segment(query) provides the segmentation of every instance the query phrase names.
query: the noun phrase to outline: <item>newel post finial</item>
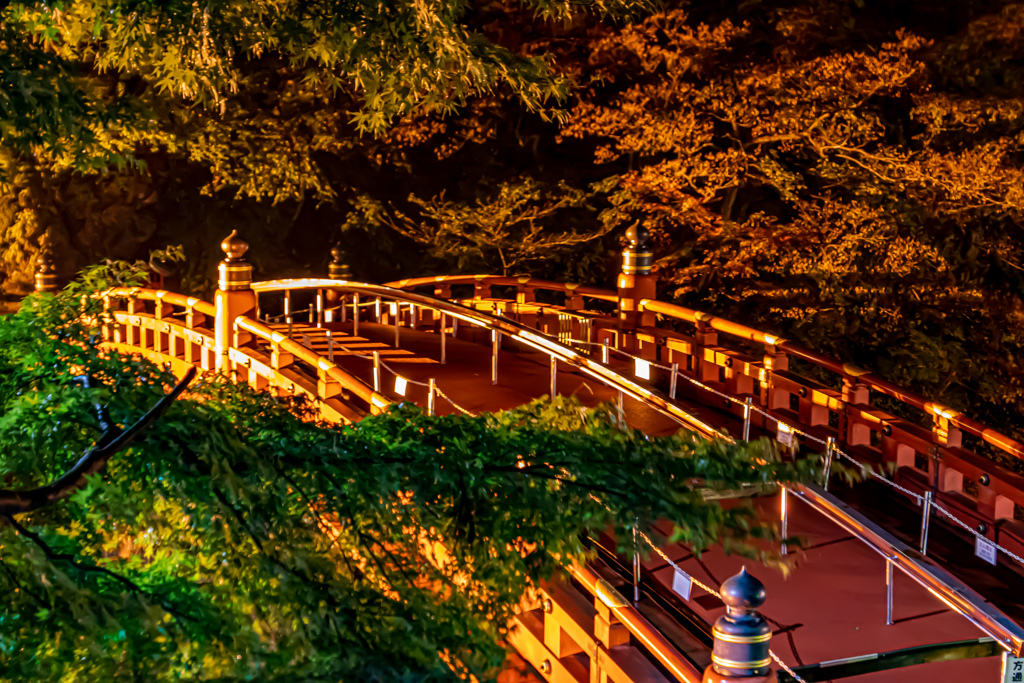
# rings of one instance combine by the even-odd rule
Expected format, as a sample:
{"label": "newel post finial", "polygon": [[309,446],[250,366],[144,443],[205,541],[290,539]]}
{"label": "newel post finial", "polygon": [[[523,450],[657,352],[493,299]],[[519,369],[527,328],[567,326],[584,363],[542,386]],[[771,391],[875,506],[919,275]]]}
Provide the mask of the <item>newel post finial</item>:
{"label": "newel post finial", "polygon": [[330,279],[347,280],[351,280],[351,270],[346,258],[346,252],[342,249],[340,244],[337,244],[332,247],[331,252],[332,259],[328,266],[328,275]]}
{"label": "newel post finial", "polygon": [[718,618],[713,628],[713,639],[712,664],[705,670],[703,683],[774,683],[778,679],[770,667],[769,647],[771,636],[771,627],[757,610],[766,601],[766,591],[763,583],[748,573],[744,567],[741,572],[727,579],[721,586],[721,597],[727,608],[726,614]]}
{"label": "newel post finial", "polygon": [[252,281],[252,266],[244,259],[244,255],[249,248],[248,244],[237,235],[237,230],[233,230],[230,235],[221,242],[220,247],[227,257],[218,265],[219,277],[218,285],[220,289],[227,291],[249,289]]}
{"label": "newel post finial", "polygon": [[625,236],[630,243],[622,252],[622,272],[629,275],[649,275],[652,269],[653,255],[650,240],[650,232],[642,225],[638,223],[627,229]]}
{"label": "newel post finial", "polygon": [[60,287],[51,247],[49,241],[45,235],[40,242],[40,248],[39,253],[36,259],[36,269],[34,275],[34,291],[37,293],[52,293],[58,291]]}

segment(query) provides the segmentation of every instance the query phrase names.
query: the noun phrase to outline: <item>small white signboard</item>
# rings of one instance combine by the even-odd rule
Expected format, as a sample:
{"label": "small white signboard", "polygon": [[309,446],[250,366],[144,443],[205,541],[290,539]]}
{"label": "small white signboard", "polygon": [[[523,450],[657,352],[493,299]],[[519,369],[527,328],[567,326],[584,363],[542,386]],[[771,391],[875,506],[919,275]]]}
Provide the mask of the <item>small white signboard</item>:
{"label": "small white signboard", "polygon": [[993,565],[997,565],[997,546],[979,536],[976,540],[975,555]]}
{"label": "small white signboard", "polygon": [[685,572],[679,568],[675,568],[675,572],[672,584],[672,590],[685,600],[689,601],[692,587],[692,578]]}
{"label": "small white signboard", "polygon": [[398,395],[402,396],[406,396],[407,384],[407,380],[400,376],[396,376],[395,383],[395,391]]}
{"label": "small white signboard", "polygon": [[1004,683],[1024,683],[1024,658],[1018,658],[1004,652],[1003,659],[1003,675],[1000,680]]}
{"label": "small white signboard", "polygon": [[637,378],[648,380],[650,379],[650,363],[644,359],[637,358],[635,361],[635,374]]}
{"label": "small white signboard", "polygon": [[777,440],[784,445],[791,446],[793,441],[793,434],[790,428],[782,422],[778,423]]}

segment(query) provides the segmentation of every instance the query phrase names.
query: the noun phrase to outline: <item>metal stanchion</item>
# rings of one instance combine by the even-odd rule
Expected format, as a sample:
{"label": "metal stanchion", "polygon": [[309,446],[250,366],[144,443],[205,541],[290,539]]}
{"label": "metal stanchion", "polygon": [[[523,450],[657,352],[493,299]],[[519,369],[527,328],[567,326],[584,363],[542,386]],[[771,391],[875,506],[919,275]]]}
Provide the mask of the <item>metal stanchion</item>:
{"label": "metal stanchion", "polygon": [[399,336],[401,305],[397,302],[393,302],[391,305],[391,310],[394,320],[394,345],[396,349],[399,348]]}
{"label": "metal stanchion", "polygon": [[374,391],[379,392],[381,384],[381,368],[380,355],[379,351],[373,351],[373,379]]}
{"label": "metal stanchion", "polygon": [[887,559],[886,562],[886,587],[887,593],[886,616],[886,625],[893,625],[893,565],[892,561]]}
{"label": "metal stanchion", "polygon": [[782,486],[780,501],[781,525],[781,535],[782,539],[781,546],[781,555],[788,555],[788,549],[786,539],[788,536],[788,490]]}
{"label": "metal stanchion", "polygon": [[375,307],[376,323],[380,324],[382,317],[382,302],[381,297],[377,297],[376,300]]}
{"label": "metal stanchion", "polygon": [[333,334],[331,330],[327,330],[326,334],[328,342],[328,355],[329,359],[333,362],[334,356],[334,349]]}
{"label": "metal stanchion", "polygon": [[624,395],[622,391],[619,390],[617,400],[617,414],[619,426],[621,428],[625,426],[624,413]]}
{"label": "metal stanchion", "polygon": [[550,362],[550,397],[553,401],[557,392],[557,357],[551,355]]}
{"label": "metal stanchion", "polygon": [[824,490],[828,491],[831,467],[835,449],[835,437],[828,437],[826,444],[826,453],[823,479],[824,477],[823,486]]}
{"label": "metal stanchion", "polygon": [[324,322],[324,294],[322,289],[318,289],[316,297],[316,324],[318,328],[322,327]]}
{"label": "metal stanchion", "polygon": [[606,365],[609,363],[609,347],[607,337],[602,343],[602,363]]}
{"label": "metal stanchion", "polygon": [[492,384],[495,385],[498,383],[498,353],[500,345],[500,332],[492,329]]}
{"label": "metal stanchion", "polygon": [[637,531],[635,526],[633,530],[634,544],[633,569],[634,606],[638,603],[640,598],[640,573],[641,567],[638,540],[637,539]]}
{"label": "metal stanchion", "polygon": [[308,321],[311,326],[315,322],[314,304],[310,302],[309,307]]}
{"label": "metal stanchion", "polygon": [[669,394],[671,399],[675,401],[677,388],[678,370],[678,363],[674,362],[671,364],[670,377]]}
{"label": "metal stanchion", "polygon": [[743,441],[750,441],[750,431],[752,415],[752,397],[748,396],[745,400],[744,411]]}
{"label": "metal stanchion", "polygon": [[440,364],[446,364],[446,314],[441,313],[440,322]]}
{"label": "metal stanchion", "polygon": [[927,555],[927,549],[930,521],[930,513],[932,505],[933,493],[931,490],[924,492],[921,531],[921,543],[920,548],[922,555]]}
{"label": "metal stanchion", "polygon": [[428,382],[428,416],[435,416],[436,410],[435,406],[436,388],[436,382],[434,378],[430,378]]}
{"label": "metal stanchion", "polygon": [[359,294],[355,292],[353,300],[353,336],[358,336],[359,332],[360,309],[359,308]]}
{"label": "metal stanchion", "polygon": [[347,322],[347,295],[342,295],[340,303],[340,322],[344,323]]}
{"label": "metal stanchion", "polygon": [[[291,310],[291,295],[290,290],[285,290],[284,301],[284,312],[286,321],[289,325],[292,323]],[[290,329],[289,331],[289,337],[290,335]]]}

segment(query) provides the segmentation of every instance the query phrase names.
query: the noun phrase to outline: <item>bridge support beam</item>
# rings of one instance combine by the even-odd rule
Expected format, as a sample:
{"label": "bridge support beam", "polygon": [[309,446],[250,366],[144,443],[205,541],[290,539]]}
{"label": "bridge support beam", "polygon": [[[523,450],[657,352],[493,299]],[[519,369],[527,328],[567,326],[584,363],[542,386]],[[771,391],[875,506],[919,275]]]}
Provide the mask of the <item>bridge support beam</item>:
{"label": "bridge support beam", "polygon": [[256,307],[256,296],[251,287],[252,279],[252,266],[243,257],[249,246],[237,236],[237,231],[233,231],[220,245],[226,256],[225,260],[219,264],[218,288],[215,293],[216,320],[215,325],[215,341],[216,371],[221,372],[230,372],[228,353],[233,344],[238,347],[247,344],[249,335],[240,333],[236,340],[234,324],[236,318],[253,312]]}

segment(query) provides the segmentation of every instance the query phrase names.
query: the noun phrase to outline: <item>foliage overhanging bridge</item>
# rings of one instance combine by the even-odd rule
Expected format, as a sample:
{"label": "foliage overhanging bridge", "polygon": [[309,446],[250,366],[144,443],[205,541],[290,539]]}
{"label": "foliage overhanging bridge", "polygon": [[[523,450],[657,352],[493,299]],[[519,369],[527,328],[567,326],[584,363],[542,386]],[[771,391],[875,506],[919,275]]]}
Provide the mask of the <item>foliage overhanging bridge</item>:
{"label": "foliage overhanging bridge", "polygon": [[[223,374],[262,390],[307,397],[326,421],[353,422],[399,401],[413,401],[433,413],[475,413],[513,407],[541,395],[574,394],[585,402],[617,401],[620,419],[652,436],[687,429],[709,438],[775,438],[785,450],[825,453],[826,475],[820,485],[784,486],[758,499],[759,509],[787,532],[842,550],[812,554],[788,582],[780,578],[769,587],[773,608],[794,616],[788,626],[775,621],[773,656],[780,680],[832,680],[937,660],[961,660],[930,676],[935,682],[985,678],[976,672],[997,666],[996,654],[1024,655],[1024,610],[1011,591],[1024,583],[1024,479],[1012,466],[1024,456],[1024,445],[939,403],[914,394],[865,371],[732,321],[658,300],[643,229],[631,233],[616,291],[520,277],[483,275],[422,277],[379,285],[351,282],[337,251],[329,277],[253,282],[244,243],[233,234],[226,241],[215,303],[152,288],[109,289],[104,297],[111,321],[102,331],[107,347],[167,365],[179,376],[192,367]],[[591,564],[573,567],[570,581],[547,586],[525,603],[509,641],[548,681],[699,681],[711,659],[712,623],[722,608],[715,574],[736,569],[736,562],[717,549],[697,558],[680,545],[650,546],[649,558],[619,556],[614,538],[589,539],[598,553]],[[834,608],[822,603],[838,583],[860,593],[856,603],[842,606],[847,622],[881,627],[831,634],[835,620],[814,620]],[[832,462],[863,471],[867,482],[850,490],[828,477]],[[901,619],[893,617],[901,602],[929,604],[933,611]],[[893,599],[895,575],[913,580]],[[995,557],[989,565],[972,557],[971,546]],[[697,597],[679,588],[683,576]]]}

